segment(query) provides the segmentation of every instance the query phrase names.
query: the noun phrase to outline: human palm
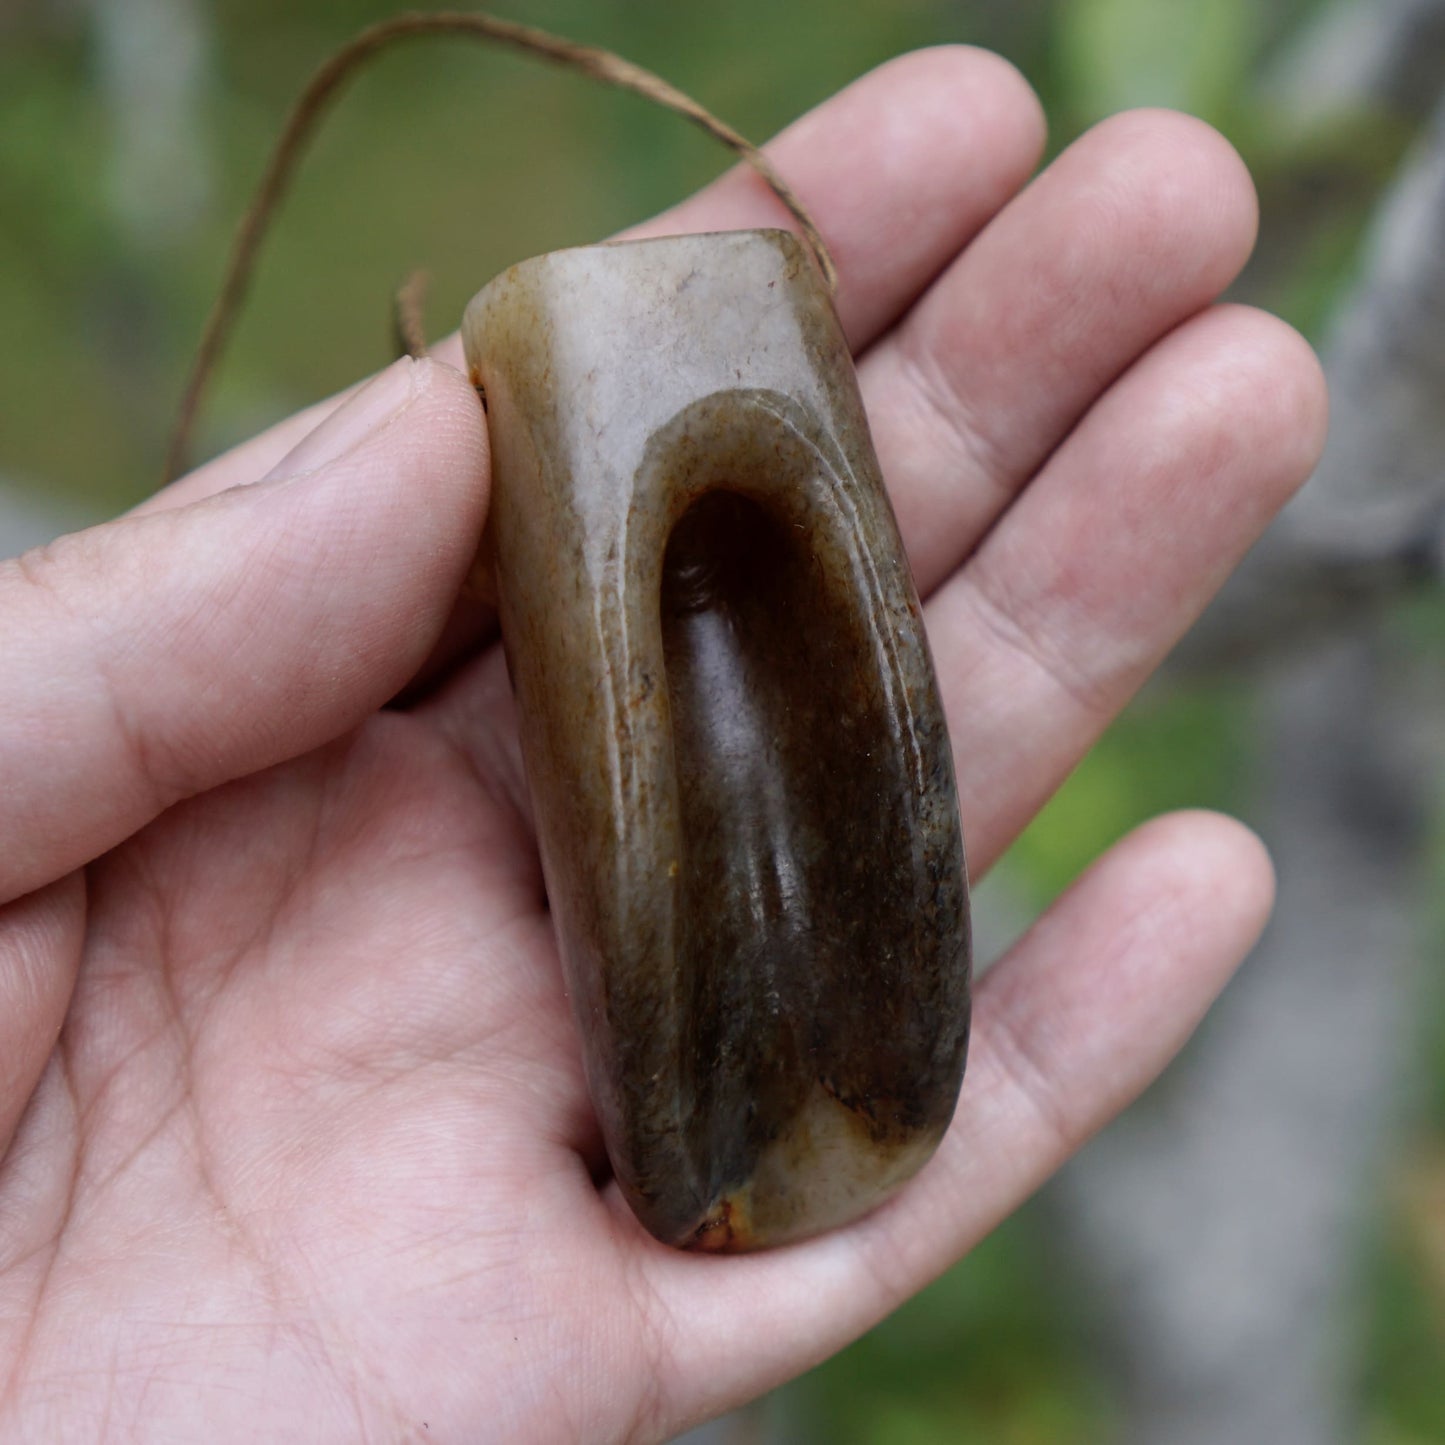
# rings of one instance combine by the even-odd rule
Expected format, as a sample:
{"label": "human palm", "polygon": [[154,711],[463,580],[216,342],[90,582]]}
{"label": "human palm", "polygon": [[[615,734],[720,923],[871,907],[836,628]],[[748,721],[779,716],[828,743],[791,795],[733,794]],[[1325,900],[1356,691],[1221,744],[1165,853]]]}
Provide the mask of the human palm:
{"label": "human palm", "polygon": [[[1,1419],[17,1439],[655,1440],[797,1373],[855,1336],[959,1256],[1158,1073],[1252,942],[1270,901],[1268,861],[1243,828],[1206,814],[1157,820],[1108,853],[982,981],[962,1105],[937,1158],[893,1200],[848,1229],[759,1256],[713,1258],[670,1251],[643,1234],[610,1183],[583,1083],[529,824],[504,669],[484,613],[454,607],[486,510],[485,423],[465,380],[439,362],[400,363],[347,401],[317,408],[194,473],[132,516],[0,568],[0,800],[0,1130],[13,1139],[0,1172]],[[840,308],[921,592],[950,719],[973,873],[985,871],[1150,671],[1311,466],[1324,424],[1318,371],[1298,338],[1267,316],[1209,303],[1244,261],[1255,223],[1247,179],[1224,143],[1197,123],[1160,113],[1124,116],[1093,131],[1022,191],[1042,143],[1037,105],[1012,70],[980,52],[944,49],[894,61],[796,125],[772,150],[832,241],[842,272]],[[775,223],[775,203],[749,176],[731,175],[647,232]]]}

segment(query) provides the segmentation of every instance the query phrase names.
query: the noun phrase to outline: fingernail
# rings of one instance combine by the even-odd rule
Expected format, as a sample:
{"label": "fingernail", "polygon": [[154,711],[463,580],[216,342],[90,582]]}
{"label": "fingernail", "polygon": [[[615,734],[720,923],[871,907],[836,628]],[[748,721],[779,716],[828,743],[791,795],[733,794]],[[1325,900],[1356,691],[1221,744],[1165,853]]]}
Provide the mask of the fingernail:
{"label": "fingernail", "polygon": [[428,364],[405,356],[370,380],[307,435],[273,468],[265,480],[274,480],[298,477],[339,460],[401,413],[424,388],[432,370]]}

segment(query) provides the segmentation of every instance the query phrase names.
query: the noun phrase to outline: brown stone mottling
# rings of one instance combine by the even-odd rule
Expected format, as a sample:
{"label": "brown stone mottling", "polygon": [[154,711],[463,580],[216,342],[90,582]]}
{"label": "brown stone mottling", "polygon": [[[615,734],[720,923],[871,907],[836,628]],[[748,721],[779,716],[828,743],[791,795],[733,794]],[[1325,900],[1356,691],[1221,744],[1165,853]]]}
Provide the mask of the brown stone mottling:
{"label": "brown stone mottling", "polygon": [[551,254],[513,267],[470,303],[463,328],[469,364],[487,394],[495,476],[491,525],[500,609],[551,906],[585,1051],[589,1081],[617,1178],[641,1221],[663,1241],[708,1249],[756,1248],[803,1237],[862,1214],[921,1166],[949,1124],[962,1076],[969,1022],[969,927],[963,852],[947,731],[915,594],[868,433],[850,357],[830,302],[801,246],[786,232],[739,232],[607,245]]}

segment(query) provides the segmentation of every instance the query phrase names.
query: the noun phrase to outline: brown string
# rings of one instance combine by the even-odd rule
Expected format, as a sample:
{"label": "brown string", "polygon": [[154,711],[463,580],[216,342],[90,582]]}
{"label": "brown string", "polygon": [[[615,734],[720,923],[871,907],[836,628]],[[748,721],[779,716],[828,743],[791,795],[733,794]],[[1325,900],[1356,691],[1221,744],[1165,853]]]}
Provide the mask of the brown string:
{"label": "brown string", "polygon": [[426,270],[417,270],[411,274],[397,291],[394,298],[393,319],[395,343],[398,355],[408,355],[416,359],[424,358],[428,352],[424,321],[425,301],[430,279]]}
{"label": "brown string", "polygon": [[373,56],[394,43],[419,36],[458,35],[497,42],[572,68],[601,82],[641,95],[687,118],[735,152],[759,174],[794,217],[831,292],[837,289],[837,271],[824,240],[802,203],[760,150],[689,97],[656,75],[604,49],[567,40],[544,31],[479,12],[455,13],[404,13],[369,27],[332,55],[315,72],[290,113],[254,197],[236,233],[220,291],[209,316],[187,382],[165,460],[164,481],[172,480],[183,468],[191,429],[207,384],[226,341],[250,281],[258,248],[319,118],[342,83]]}

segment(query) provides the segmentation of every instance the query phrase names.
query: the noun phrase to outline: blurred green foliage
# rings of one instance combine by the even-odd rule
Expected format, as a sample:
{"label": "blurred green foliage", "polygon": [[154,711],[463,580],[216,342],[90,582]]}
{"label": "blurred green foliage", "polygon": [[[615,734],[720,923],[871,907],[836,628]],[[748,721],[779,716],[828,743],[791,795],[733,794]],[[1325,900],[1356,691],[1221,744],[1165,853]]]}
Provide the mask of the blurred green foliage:
{"label": "blurred green foliage", "polygon": [[1137,106],[1164,106],[1187,111],[1227,129],[1251,78],[1259,39],[1260,8],[1248,0],[1199,0],[1187,6],[1142,3],[1138,0],[1079,0],[1059,10],[1058,42],[1063,75],[1076,113],[1090,118]]}
{"label": "blurred green foliage", "polygon": [[1068,1291],[1060,1289],[1058,1271],[1064,1267],[1046,1241],[1047,1217],[1034,1206],[980,1244],[966,1262],[842,1356],[794,1387],[784,1438],[805,1445],[856,1442],[860,1445],[937,1445],[941,1442],[980,1441],[995,1445],[1023,1445],[1059,1441],[1080,1445],[1108,1439],[1109,1408],[1091,1361],[1076,1337],[1082,1322],[1070,1315]]}
{"label": "blurred green foliage", "polygon": [[[402,7],[375,0],[224,0],[199,9],[210,38],[192,124],[211,190],[193,220],[138,233],[116,209],[108,179],[119,129],[88,10],[33,1],[0,14],[0,477],[105,515],[151,490],[185,366],[216,285],[230,233],[289,102],[320,57],[363,24]],[[390,352],[390,293],[414,266],[431,270],[430,330],[447,330],[471,292],[513,259],[603,235],[678,198],[722,169],[721,152],[681,122],[528,59],[424,40],[385,58],[350,87],[309,157],[266,250],[248,309],[203,422],[200,450],[210,453],[384,363]],[[697,8],[666,0],[516,0],[507,13],[619,51],[677,82],[748,134],[761,138],[889,56],[919,45],[969,40],[1007,53],[1042,91],[1058,149],[1100,116],[1136,103],[1179,106],[1218,124],[1244,152],[1260,182],[1265,218],[1260,252],[1244,288],[1317,336],[1353,269],[1369,211],[1410,133],[1393,117],[1364,117],[1331,133],[1297,134],[1258,87],[1260,71],[1319,1],[968,0],[741,0]],[[848,1445],[923,1445],[977,1439],[1000,1445],[1070,1445],[1109,1438],[1110,1404],[1068,1264],[1051,1246],[1046,1211],[1023,1211],[958,1268],[863,1341],[776,1400],[792,1438]],[[1147,695],[1092,754],[1016,846],[1009,863],[1022,888],[1042,903],[1133,825],[1165,807],[1247,803],[1249,732],[1247,711],[1226,687]],[[1392,1215],[1364,1289],[1372,1438],[1395,1445],[1445,1442],[1445,1303]],[[1445,1139],[1445,1005],[1425,1017],[1420,1045],[1432,1060],[1422,1138]]]}

